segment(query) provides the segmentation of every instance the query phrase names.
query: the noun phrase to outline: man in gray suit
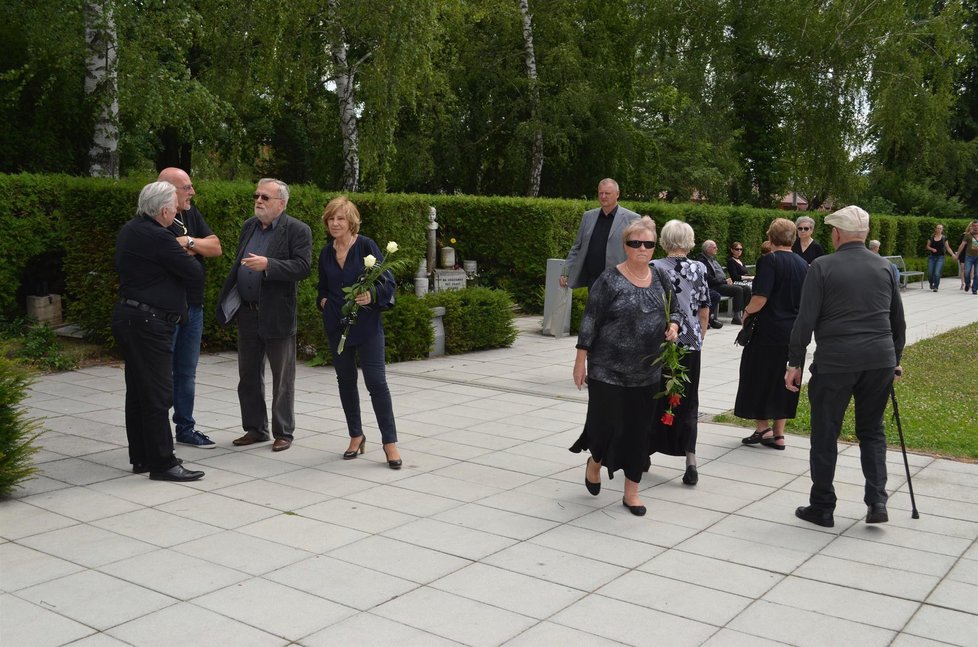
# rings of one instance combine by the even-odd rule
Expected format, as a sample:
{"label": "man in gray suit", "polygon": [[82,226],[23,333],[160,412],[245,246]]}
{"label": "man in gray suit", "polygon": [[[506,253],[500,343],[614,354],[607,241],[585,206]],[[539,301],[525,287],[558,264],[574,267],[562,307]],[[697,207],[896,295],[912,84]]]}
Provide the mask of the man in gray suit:
{"label": "man in gray suit", "polygon": [[615,180],[606,177],[598,184],[598,192],[599,208],[589,210],[584,213],[574,242],[565,262],[560,279],[560,287],[590,287],[603,271],[625,261],[625,255],[622,237],[624,230],[628,224],[641,216],[618,205],[619,187]]}
{"label": "man in gray suit", "polygon": [[285,213],[289,197],[288,185],[278,180],[267,178],[259,181],[254,197],[254,216],[244,223],[238,244],[236,260],[223,286],[218,302],[218,321],[222,326],[237,320],[239,377],[238,392],[244,435],[232,441],[236,447],[269,441],[268,415],[265,404],[264,361],[268,358],[273,380],[272,421],[273,451],[285,451],[291,446],[295,425],[294,404],[297,316],[297,282],[310,275],[311,245],[311,230],[309,226]]}

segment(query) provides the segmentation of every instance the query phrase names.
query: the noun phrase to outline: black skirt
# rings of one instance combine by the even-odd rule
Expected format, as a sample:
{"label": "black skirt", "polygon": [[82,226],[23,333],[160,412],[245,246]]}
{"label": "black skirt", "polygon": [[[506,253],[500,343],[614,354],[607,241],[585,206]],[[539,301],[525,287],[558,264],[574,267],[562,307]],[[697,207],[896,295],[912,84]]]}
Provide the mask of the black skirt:
{"label": "black skirt", "polygon": [[587,417],[583,433],[569,450],[576,453],[588,450],[594,460],[600,462],[612,479],[618,469],[624,471],[626,478],[639,483],[643,473],[648,471],[650,466],[649,453],[651,431],[655,405],[653,397],[657,390],[657,385],[638,387],[623,387],[589,379],[588,384],[589,397]]}
{"label": "black skirt", "polygon": [[673,420],[671,425],[664,424],[661,417],[668,409],[668,395],[655,399],[655,413],[653,417],[653,431],[651,441],[650,453],[661,453],[673,456],[685,456],[687,452],[695,454],[698,425],[698,387],[700,379],[701,351],[689,351],[683,358],[682,363],[686,368],[689,381],[686,385],[684,394],[678,406],[672,408]]}
{"label": "black skirt", "polygon": [[755,341],[743,349],[740,367],[739,385],[735,403],[734,414],[739,417],[753,420],[786,419],[795,417],[800,393],[790,391],[785,387],[784,380],[788,355],[788,345],[762,345]]}

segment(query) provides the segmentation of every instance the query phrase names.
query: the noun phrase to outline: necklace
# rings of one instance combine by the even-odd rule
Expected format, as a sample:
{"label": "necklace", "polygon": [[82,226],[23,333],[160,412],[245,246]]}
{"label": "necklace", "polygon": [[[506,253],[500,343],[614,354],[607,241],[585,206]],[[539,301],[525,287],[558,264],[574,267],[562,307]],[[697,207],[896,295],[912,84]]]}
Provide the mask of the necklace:
{"label": "necklace", "polygon": [[651,280],[651,268],[648,269],[646,276],[641,278],[636,275],[628,268],[627,263],[623,264],[622,263],[622,267],[628,275],[638,283],[643,283]]}

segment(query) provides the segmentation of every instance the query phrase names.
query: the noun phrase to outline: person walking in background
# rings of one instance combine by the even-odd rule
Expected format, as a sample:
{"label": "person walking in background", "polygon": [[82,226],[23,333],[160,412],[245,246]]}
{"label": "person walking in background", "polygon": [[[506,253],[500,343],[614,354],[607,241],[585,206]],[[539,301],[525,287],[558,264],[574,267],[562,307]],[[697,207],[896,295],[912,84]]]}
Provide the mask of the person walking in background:
{"label": "person walking in background", "polygon": [[598,200],[601,207],[584,212],[573,244],[565,262],[559,281],[561,288],[591,287],[595,280],[608,268],[613,267],[625,261],[626,257],[620,242],[622,233],[629,224],[639,218],[638,214],[618,205],[619,187],[615,180],[607,178],[600,181],[598,187]]}
{"label": "person walking in background", "polygon": [[625,473],[623,504],[633,515],[642,516],[647,512],[637,493],[643,473],[649,470],[650,437],[655,406],[653,397],[661,380],[661,367],[654,363],[664,339],[671,342],[677,339],[681,318],[670,282],[649,266],[656,242],[655,223],[647,216],[626,226],[622,236],[627,260],[602,273],[594,283],[581,322],[573,373],[574,382],[579,390],[587,383],[589,391],[587,416],[583,432],[569,450],[575,453],[589,451],[585,477],[586,488],[594,496],[601,491],[601,467],[606,467],[610,479],[619,468]]}
{"label": "person walking in background", "polygon": [[812,482],[809,505],[796,508],[795,516],[818,526],[832,527],[837,498],[833,486],[838,450],[837,442],[850,400],[855,400],[855,432],[859,442],[861,466],[865,480],[864,501],[867,507],[866,523],[888,522],[886,452],[883,416],[894,378],[901,374],[900,361],[904,346],[906,327],[899,283],[886,260],[869,251],[864,244],[869,228],[869,214],[854,204],[831,214],[824,221],[832,227],[832,242],[836,252],[813,262],[804,285],[800,309],[790,335],[789,354],[784,380],[785,387],[795,394],[800,390],[803,362],[813,334],[817,342],[808,390],[811,407],[810,471]]}
{"label": "person walking in background", "polygon": [[955,253],[944,234],[944,228],[943,224],[937,224],[932,235],[927,242],[925,248],[928,253],[928,264],[927,271],[930,287],[934,293],[938,291],[945,261],[945,253],[950,255],[955,259]]}
{"label": "person walking in background", "polygon": [[694,245],[694,231],[688,223],[670,219],[662,229],[660,241],[667,254],[666,258],[652,261],[653,267],[664,272],[671,282],[681,317],[678,334],[677,344],[687,350],[681,360],[688,379],[684,393],[678,405],[671,408],[673,414],[670,424],[662,423],[662,416],[668,405],[667,397],[657,398],[657,411],[653,416],[653,431],[650,451],[675,456],[685,456],[686,466],[682,480],[685,485],[696,485],[698,481],[696,446],[698,427],[698,390],[700,375],[702,345],[706,335],[710,310],[709,292],[705,276],[706,268],[701,262],[689,259],[687,255]]}
{"label": "person walking in background", "polygon": [[348,427],[350,443],[342,458],[350,460],[364,453],[366,440],[362,426],[360,401],[357,383],[357,358],[360,364],[380,431],[385,456],[390,469],[401,469],[402,461],[397,445],[397,435],[391,396],[385,374],[385,338],[380,311],[392,302],[396,286],[391,272],[385,272],[375,289],[357,296],[356,301],[360,306],[355,323],[351,325],[342,352],[338,349],[345,326],[341,310],[345,300],[344,289],[353,285],[365,270],[365,257],[373,256],[377,263],[383,263],[383,255],[375,241],[359,233],[361,220],[357,206],[343,195],[326,204],[322,219],[331,240],[320,253],[318,266],[319,278],[317,304],[322,312],[324,325],[333,358],[340,397]]}
{"label": "person walking in background", "polygon": [[820,244],[813,238],[815,225],[815,221],[811,217],[805,216],[801,216],[796,219],[795,223],[797,232],[797,237],[792,246],[792,251],[801,256],[809,265],[817,258],[825,254],[824,250]]}
{"label": "person walking in background", "polygon": [[[733,279],[726,277],[724,270],[717,259],[718,245],[712,240],[706,240],[702,245],[702,252],[697,259],[706,266],[706,279],[710,289],[722,295],[731,297],[733,302],[732,306],[733,312],[732,323],[739,326],[742,322],[743,311],[751,296],[751,287],[745,284],[735,284]],[[717,318],[717,313],[713,313],[713,317]]]}
{"label": "person walking in background", "polygon": [[968,229],[964,235],[957,251],[960,257],[963,253],[963,288],[966,292],[970,289],[973,295],[978,294],[978,219],[971,222]]}
{"label": "person walking in background", "polygon": [[196,374],[200,353],[203,324],[204,285],[206,270],[204,258],[221,256],[222,252],[220,240],[212,231],[197,208],[190,202],[196,193],[189,175],[181,169],[170,167],[160,173],[159,180],[169,182],[176,187],[177,207],[179,211],[169,228],[188,255],[194,258],[201,266],[201,279],[188,284],[187,289],[188,310],[186,319],[176,327],[173,343],[173,419],[176,443],[207,449],[216,448],[216,443],[196,429],[196,421],[193,415],[195,402]]}
{"label": "person walking in background", "polygon": [[125,423],[133,474],[149,472],[151,480],[190,481],[200,479],[205,472],[185,469],[174,455],[168,412],[173,400],[173,339],[176,326],[187,316],[187,285],[201,281],[202,269],[167,229],[178,212],[176,188],[168,182],[155,182],[145,186],[140,192],[136,217],[126,223],[119,232],[116,243],[115,264],[119,279],[119,301],[113,306],[112,331],[125,360],[126,399],[125,404]]}
{"label": "person walking in background", "polygon": [[297,316],[297,284],[310,274],[311,246],[311,231],[308,225],[285,213],[289,198],[288,185],[278,180],[267,178],[259,181],[254,197],[254,216],[244,223],[239,239],[236,258],[219,296],[217,318],[222,326],[236,320],[238,333],[238,395],[245,434],[233,441],[234,446],[245,446],[269,440],[268,413],[265,402],[265,362],[267,357],[273,380],[272,417],[273,452],[291,448],[295,426],[294,399]]}
{"label": "person walking in background", "polygon": [[795,418],[799,396],[782,388],[784,367],[787,361],[789,335],[800,305],[802,288],[809,267],[800,256],[791,251],[796,229],[790,220],[779,218],[773,221],[766,232],[773,251],[759,258],[753,283],[754,293],[746,309],[747,320],[743,326],[755,325],[750,342],[743,348],[740,366],[740,376],[734,410],[735,416],[755,420],[755,431],[741,442],[746,445],[761,445],[782,451],[785,446],[784,431],[787,418]]}

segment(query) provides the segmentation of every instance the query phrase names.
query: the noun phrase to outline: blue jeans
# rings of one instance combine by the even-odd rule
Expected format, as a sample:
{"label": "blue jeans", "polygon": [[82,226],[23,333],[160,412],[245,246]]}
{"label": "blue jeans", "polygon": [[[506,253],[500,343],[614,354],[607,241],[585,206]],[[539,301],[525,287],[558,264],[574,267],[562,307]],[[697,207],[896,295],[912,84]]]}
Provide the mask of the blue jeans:
{"label": "blue jeans", "polygon": [[385,338],[383,330],[357,346],[346,345],[341,356],[336,353],[341,330],[328,336],[333,357],[340,397],[351,438],[363,435],[359,394],[357,382],[357,356],[359,358],[364,380],[369,393],[383,443],[397,443],[397,436],[390,391],[386,381],[385,364]]}
{"label": "blue jeans", "polygon": [[945,261],[943,253],[941,256],[933,255],[928,256],[928,276],[930,284],[932,288],[939,288],[942,273]]}
{"label": "blue jeans", "polygon": [[202,305],[189,305],[186,321],[176,327],[173,342],[172,376],[173,380],[173,421],[176,428],[176,436],[178,440],[195,429],[195,420],[193,416],[195,400],[196,373],[200,352],[203,322],[203,314]]}
{"label": "blue jeans", "polygon": [[965,256],[964,269],[965,290],[971,290],[973,294],[978,294],[978,256]]}

